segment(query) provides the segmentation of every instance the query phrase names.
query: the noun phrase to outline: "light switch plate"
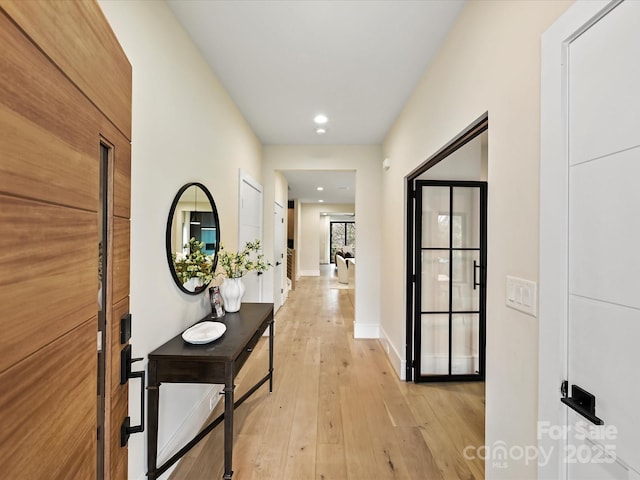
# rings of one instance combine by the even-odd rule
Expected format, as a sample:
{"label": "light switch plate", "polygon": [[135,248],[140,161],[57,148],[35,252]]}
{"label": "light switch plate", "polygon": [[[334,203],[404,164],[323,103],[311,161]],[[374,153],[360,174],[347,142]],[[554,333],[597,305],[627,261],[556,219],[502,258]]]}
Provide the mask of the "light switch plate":
{"label": "light switch plate", "polygon": [[507,306],[523,312],[534,317],[537,317],[537,283],[532,281],[510,276],[506,276],[506,304]]}

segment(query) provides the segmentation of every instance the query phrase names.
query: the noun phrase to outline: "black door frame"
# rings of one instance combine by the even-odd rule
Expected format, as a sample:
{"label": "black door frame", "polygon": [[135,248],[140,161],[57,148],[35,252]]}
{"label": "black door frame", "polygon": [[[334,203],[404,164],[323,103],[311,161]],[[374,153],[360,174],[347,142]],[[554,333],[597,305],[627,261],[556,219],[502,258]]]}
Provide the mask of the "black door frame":
{"label": "black door frame", "polygon": [[405,282],[406,304],[406,326],[405,345],[406,357],[405,375],[407,381],[412,381],[414,377],[413,372],[415,366],[414,353],[414,309],[415,281],[416,277],[414,257],[415,253],[414,237],[416,198],[415,181],[419,176],[480,135],[488,129],[488,112],[485,112],[458,135],[405,177],[406,219],[406,278]]}
{"label": "black door frame", "polygon": [[[453,248],[451,234],[448,249],[450,253],[449,268],[449,287],[448,310],[448,352],[449,374],[421,374],[421,364],[419,355],[421,338],[421,318],[423,314],[432,314],[436,312],[425,312],[421,307],[421,274],[416,274],[414,281],[414,323],[413,328],[415,332],[413,350],[415,358],[414,363],[414,381],[418,382],[471,381],[481,381],[485,380],[486,348],[486,292],[487,238],[487,182],[475,181],[416,180],[416,221],[414,249],[414,272],[420,272],[422,246],[421,197],[421,187],[449,187],[449,216],[453,218],[453,188],[477,188],[479,192],[479,248]],[[479,368],[477,374],[452,374],[452,340],[453,314],[479,314],[479,337],[478,342]],[[479,252],[479,276],[474,272],[474,284],[480,286],[478,311],[453,311],[451,282],[452,280],[453,252],[471,250]],[[454,222],[449,221],[450,233]]]}

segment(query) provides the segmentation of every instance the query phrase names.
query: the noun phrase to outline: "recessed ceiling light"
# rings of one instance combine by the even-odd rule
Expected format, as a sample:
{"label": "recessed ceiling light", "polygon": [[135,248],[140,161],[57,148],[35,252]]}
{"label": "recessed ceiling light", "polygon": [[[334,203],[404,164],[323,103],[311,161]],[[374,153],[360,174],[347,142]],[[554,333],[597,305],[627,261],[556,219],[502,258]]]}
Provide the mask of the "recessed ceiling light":
{"label": "recessed ceiling light", "polygon": [[322,114],[319,114],[314,117],[314,122],[317,124],[322,125],[327,123],[328,122],[328,118],[326,115]]}
{"label": "recessed ceiling light", "polygon": [[318,188],[317,186],[317,191],[323,191],[324,189],[323,187],[319,186]]}
{"label": "recessed ceiling light", "polygon": [[320,203],[323,203],[325,201],[321,199],[317,201]]}
{"label": "recessed ceiling light", "polygon": [[318,135],[322,135],[326,133],[326,128],[322,127],[318,127],[316,128],[316,132]]}

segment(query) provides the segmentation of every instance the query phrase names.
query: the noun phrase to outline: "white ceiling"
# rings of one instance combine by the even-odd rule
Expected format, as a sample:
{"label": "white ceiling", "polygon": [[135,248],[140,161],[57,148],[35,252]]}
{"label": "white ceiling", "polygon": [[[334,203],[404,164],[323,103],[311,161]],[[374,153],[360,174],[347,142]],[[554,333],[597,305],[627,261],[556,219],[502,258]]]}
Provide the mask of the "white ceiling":
{"label": "white ceiling", "polygon": [[[289,184],[289,199],[297,199],[300,203],[351,204],[355,204],[355,171],[343,170],[345,171],[339,171],[296,170],[283,172]],[[318,187],[323,187],[322,191],[317,190]]]}
{"label": "white ceiling", "polygon": [[[345,144],[381,144],[462,7],[465,0],[300,0],[189,0],[167,0],[168,5],[191,37],[262,143],[266,145]],[[326,135],[316,135],[313,116],[324,112],[329,118]]]}

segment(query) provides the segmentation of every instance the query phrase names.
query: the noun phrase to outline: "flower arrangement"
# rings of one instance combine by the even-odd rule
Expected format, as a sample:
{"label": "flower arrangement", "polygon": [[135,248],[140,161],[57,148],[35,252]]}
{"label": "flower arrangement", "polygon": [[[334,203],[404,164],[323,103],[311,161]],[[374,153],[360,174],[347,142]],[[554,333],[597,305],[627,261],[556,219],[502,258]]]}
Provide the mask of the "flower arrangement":
{"label": "flower arrangement", "polygon": [[192,237],[183,247],[189,251],[189,254],[179,253],[173,253],[172,257],[175,271],[178,278],[183,284],[192,278],[201,278],[203,284],[207,284],[213,279],[213,263],[214,257],[202,252],[205,242],[201,242]]}
{"label": "flower arrangement", "polygon": [[[236,253],[232,253],[225,250],[222,244],[218,255],[218,266],[222,271],[217,275],[223,275],[230,279],[243,277],[249,271],[254,270],[260,274],[266,271],[272,264],[265,260],[263,254],[259,253],[261,246],[259,239],[252,242],[247,242],[244,248]],[[253,252],[258,255],[252,255]]]}

